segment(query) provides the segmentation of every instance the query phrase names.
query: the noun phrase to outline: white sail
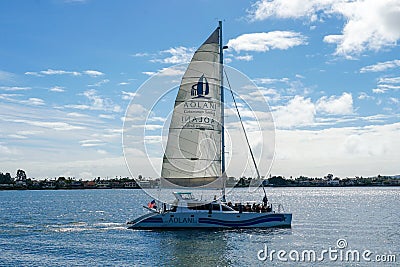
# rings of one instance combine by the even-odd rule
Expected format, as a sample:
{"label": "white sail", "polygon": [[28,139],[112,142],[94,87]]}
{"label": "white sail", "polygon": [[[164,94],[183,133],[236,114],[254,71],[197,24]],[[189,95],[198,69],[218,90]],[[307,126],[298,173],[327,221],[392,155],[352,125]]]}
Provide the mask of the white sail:
{"label": "white sail", "polygon": [[167,145],[164,156],[162,166],[161,178],[174,185],[188,187],[204,186],[213,182],[221,176],[221,105],[220,74],[219,28],[217,28],[195,53],[182,79],[177,96],[169,130]]}

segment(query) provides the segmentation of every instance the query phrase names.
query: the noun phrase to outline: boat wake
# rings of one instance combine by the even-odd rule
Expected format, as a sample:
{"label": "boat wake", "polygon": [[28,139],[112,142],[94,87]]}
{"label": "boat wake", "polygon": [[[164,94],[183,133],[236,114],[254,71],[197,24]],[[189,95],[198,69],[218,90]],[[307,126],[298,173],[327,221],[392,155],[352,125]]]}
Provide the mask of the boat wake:
{"label": "boat wake", "polygon": [[125,223],[111,222],[92,223],[80,222],[71,222],[73,223],[63,224],[59,224],[47,225],[45,229],[51,232],[61,232],[59,233],[68,232],[73,232],[94,231],[103,231],[122,230],[126,230],[126,228]]}

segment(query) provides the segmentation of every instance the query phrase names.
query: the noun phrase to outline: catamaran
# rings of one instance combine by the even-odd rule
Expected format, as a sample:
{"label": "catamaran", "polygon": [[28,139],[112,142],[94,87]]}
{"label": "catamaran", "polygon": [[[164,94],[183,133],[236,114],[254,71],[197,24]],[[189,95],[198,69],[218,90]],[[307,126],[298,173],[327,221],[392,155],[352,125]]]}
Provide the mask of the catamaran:
{"label": "catamaran", "polygon": [[[172,204],[161,203],[157,206],[154,200],[147,206],[143,206],[150,212],[128,222],[129,229],[136,229],[227,228],[250,228],[291,227],[292,214],[283,212],[280,205],[274,207],[268,201],[263,183],[264,197],[262,203],[245,204],[226,202],[225,187],[227,176],[225,170],[224,104],[223,69],[223,51],[226,47],[222,45],[222,22],[220,21],[218,27],[196,51],[183,76],[176,99],[168,135],[168,140],[163,159],[161,174],[161,184],[167,185],[185,190],[173,193],[175,198]],[[211,201],[198,200],[188,189],[193,187],[204,188],[222,188],[222,198]],[[259,179],[259,172],[232,91],[232,95],[256,171]]]}

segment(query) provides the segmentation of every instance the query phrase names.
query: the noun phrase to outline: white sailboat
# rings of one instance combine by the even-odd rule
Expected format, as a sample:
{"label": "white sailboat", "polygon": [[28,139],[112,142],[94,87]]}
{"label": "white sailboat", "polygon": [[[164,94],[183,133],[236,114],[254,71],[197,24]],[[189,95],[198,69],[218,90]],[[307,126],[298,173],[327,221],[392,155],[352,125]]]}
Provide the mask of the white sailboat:
{"label": "white sailboat", "polygon": [[[225,190],[226,177],[225,168],[224,111],[223,72],[223,55],[222,36],[222,22],[220,21],[218,27],[200,47],[195,53],[182,79],[177,96],[169,130],[167,145],[163,159],[161,175],[161,184],[183,188],[201,187],[206,188],[222,188],[222,198],[211,202],[196,199],[192,192],[174,192],[175,200],[169,208],[165,203],[156,208],[152,202],[147,208],[150,212],[129,222],[129,229],[192,228],[255,228],[278,227],[291,227],[292,213],[283,213],[268,204],[266,196],[261,204],[250,207],[238,203],[234,204],[226,201]],[[245,134],[249,149],[259,178],[258,170],[246,134]]]}

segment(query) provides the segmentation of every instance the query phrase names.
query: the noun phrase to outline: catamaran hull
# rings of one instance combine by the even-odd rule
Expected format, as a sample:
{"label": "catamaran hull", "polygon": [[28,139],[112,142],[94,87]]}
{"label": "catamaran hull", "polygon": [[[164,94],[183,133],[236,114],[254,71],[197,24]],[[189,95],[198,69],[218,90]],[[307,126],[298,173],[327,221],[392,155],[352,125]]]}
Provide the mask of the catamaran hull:
{"label": "catamaran hull", "polygon": [[246,213],[248,212],[240,213],[231,213],[200,214],[192,213],[183,213],[147,214],[129,223],[130,225],[127,229],[167,229],[174,228],[172,229],[193,228],[229,228],[233,229],[242,228],[258,228],[281,227],[291,227],[292,214],[288,213]]}

